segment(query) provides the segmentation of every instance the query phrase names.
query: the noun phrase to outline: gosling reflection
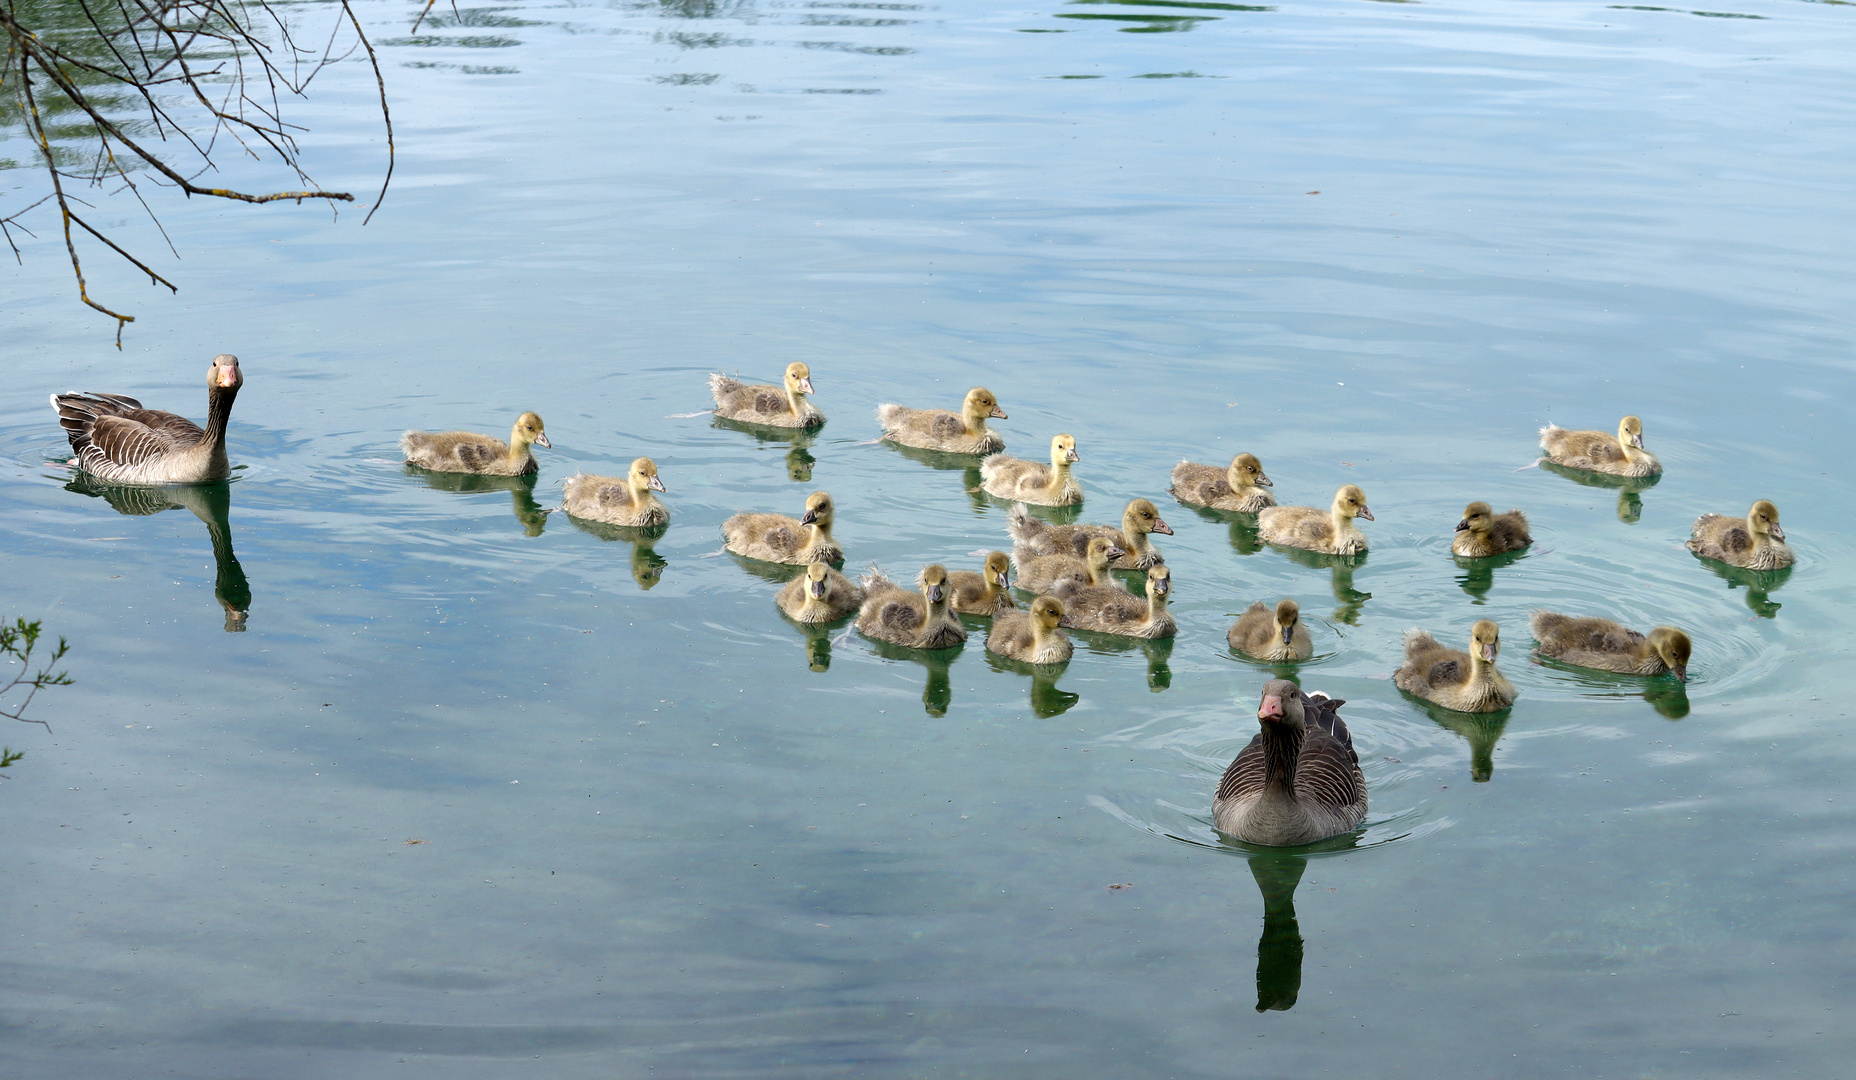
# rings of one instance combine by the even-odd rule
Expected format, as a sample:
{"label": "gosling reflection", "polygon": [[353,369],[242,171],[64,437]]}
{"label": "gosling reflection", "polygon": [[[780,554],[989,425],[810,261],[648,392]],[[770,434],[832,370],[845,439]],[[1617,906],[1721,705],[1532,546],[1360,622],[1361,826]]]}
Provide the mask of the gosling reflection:
{"label": "gosling reflection", "polygon": [[1535,662],[1553,671],[1566,681],[1575,685],[1589,697],[1618,699],[1641,697],[1660,715],[1671,720],[1680,720],[1689,714],[1688,684],[1671,674],[1645,676],[1611,672],[1568,664],[1537,654]]}
{"label": "gosling reflection", "polygon": [[209,484],[167,487],[124,486],[106,483],[86,473],[79,473],[66,484],[66,490],[92,497],[101,497],[120,514],[135,516],[153,515],[174,508],[186,508],[207,526],[216,566],[214,595],[223,612],[225,632],[245,632],[251,603],[249,582],[233,550],[229,523],[230,483],[223,481]]}
{"label": "gosling reflection", "polygon": [[1070,630],[1071,637],[1089,652],[1099,654],[1124,654],[1136,651],[1142,652],[1147,664],[1146,679],[1150,692],[1159,693],[1171,687],[1172,674],[1169,663],[1176,637],[1147,639],[1077,630]]}
{"label": "gosling reflection", "polygon": [[1493,772],[1493,752],[1512,713],[1511,707],[1485,713],[1465,713],[1449,709],[1401,690],[1407,700],[1421,707],[1435,723],[1465,739],[1469,746],[1471,779],[1478,783],[1490,782]]}
{"label": "gosling reflection", "polygon": [[1369,556],[1366,552],[1350,555],[1336,555],[1277,545],[1276,550],[1292,562],[1311,568],[1326,568],[1330,570],[1332,594],[1339,605],[1331,617],[1334,621],[1350,625],[1358,625],[1364,603],[1372,598],[1372,594],[1354,588],[1353,571],[1364,565]]}
{"label": "gosling reflection", "polygon": [[[964,481],[974,509],[982,513],[992,510],[1001,509],[1009,510],[1017,504],[1016,500],[998,497],[986,492],[982,487],[983,478],[978,467],[971,467],[965,470]],[[1079,502],[1071,505],[1055,506],[1027,504],[1027,510],[1033,517],[1052,524],[1064,525],[1077,523],[1083,513],[1083,504]]]}
{"label": "gosling reflection", "polygon": [[957,471],[968,473],[969,488],[979,488],[982,479],[977,466],[978,457],[973,454],[952,453],[904,445],[884,437],[877,444],[905,458],[939,471]]}
{"label": "gosling reflection", "polygon": [[816,459],[809,450],[817,435],[817,428],[783,428],[743,423],[718,416],[711,416],[711,428],[740,432],[750,435],[767,450],[786,446],[784,461],[789,480],[798,483],[811,483]]}
{"label": "gosling reflection", "polygon": [[1464,592],[1471,596],[1473,606],[1486,604],[1488,594],[1494,586],[1495,570],[1510,566],[1529,556],[1527,551],[1515,551],[1484,557],[1451,556],[1460,572],[1455,579]]}
{"label": "gosling reflection", "polygon": [[1262,896],[1264,907],[1264,926],[1259,940],[1256,976],[1257,1012],[1290,1010],[1296,1004],[1301,984],[1305,948],[1294,905],[1294,895],[1307,865],[1307,858],[1292,855],[1260,854],[1249,857],[1249,867]]}
{"label": "gosling reflection", "polygon": [[1640,520],[1643,509],[1641,494],[1660,482],[1661,474],[1644,477],[1627,477],[1570,468],[1542,458],[1538,464],[1543,471],[1553,473],[1586,487],[1615,489],[1617,493],[1617,516],[1624,524],[1635,524]]}
{"label": "gosling reflection", "polygon": [[654,544],[670,529],[668,524],[646,527],[617,526],[567,514],[566,518],[578,530],[609,542],[630,543],[630,569],[635,582],[642,591],[648,591],[660,582],[668,561],[653,550]]}
{"label": "gosling reflection", "polygon": [[934,650],[921,650],[893,644],[876,638],[866,638],[873,652],[884,659],[917,663],[926,669],[926,678],[922,699],[926,714],[933,717],[944,717],[951,703],[952,694],[950,676],[950,666],[964,649],[964,643],[949,648]]}
{"label": "gosling reflection", "polygon": [[404,468],[405,475],[421,478],[432,490],[462,493],[476,493],[505,490],[511,495],[513,513],[523,527],[526,537],[542,536],[549,511],[533,498],[539,472],[513,476],[431,471],[408,463]]}
{"label": "gosling reflection", "polygon": [[1235,553],[1241,556],[1248,556],[1263,550],[1264,546],[1259,537],[1257,515],[1228,511],[1223,511],[1190,504],[1182,504],[1206,521],[1228,525],[1229,544]]}
{"label": "gosling reflection", "polygon": [[1056,684],[1068,665],[1067,661],[1062,663],[1042,665],[1013,660],[989,651],[984,654],[991,669],[1000,673],[1028,676],[1030,680],[1030,704],[1034,715],[1043,720],[1061,715],[1079,702],[1080,695],[1059,689]]}
{"label": "gosling reflection", "polygon": [[797,621],[788,616],[784,620],[801,635],[805,649],[807,667],[812,672],[823,673],[828,671],[832,662],[833,634],[843,629],[846,619],[831,623],[808,623]]}
{"label": "gosling reflection", "polygon": [[1788,579],[1794,568],[1790,566],[1771,570],[1753,570],[1695,556],[1696,561],[1727,583],[1730,591],[1739,588],[1746,589],[1745,604],[1760,618],[1774,618],[1783,605],[1771,599],[1770,594],[1780,588]]}

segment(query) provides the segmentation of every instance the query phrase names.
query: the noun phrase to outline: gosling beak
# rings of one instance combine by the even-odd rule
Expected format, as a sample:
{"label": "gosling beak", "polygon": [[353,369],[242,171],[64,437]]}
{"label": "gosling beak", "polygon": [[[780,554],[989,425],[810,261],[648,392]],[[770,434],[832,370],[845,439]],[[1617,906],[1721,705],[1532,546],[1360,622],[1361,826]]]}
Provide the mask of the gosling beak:
{"label": "gosling beak", "polygon": [[809,395],[814,393],[813,387],[808,377],[800,379],[798,386],[802,393]]}
{"label": "gosling beak", "polygon": [[545,448],[551,449],[551,443],[547,437],[546,432],[536,434],[535,443]]}
{"label": "gosling beak", "polygon": [[825,597],[827,589],[827,582],[822,579],[809,583],[811,593],[815,598],[822,599]]}
{"label": "gosling beak", "polygon": [[928,600],[936,603],[940,602],[943,596],[943,587],[939,584],[931,584],[926,588],[925,593]]}
{"label": "gosling beak", "polygon": [[1783,530],[1778,523],[1774,523],[1770,529],[1770,535],[1775,539],[1782,541],[1786,538]]}
{"label": "gosling beak", "polygon": [[1458,532],[1467,531],[1469,528],[1469,524],[1466,518],[1459,521],[1455,527],[1455,531]]}
{"label": "gosling beak", "polygon": [[1257,714],[1258,719],[1282,719],[1284,715],[1281,696],[1263,695]]}
{"label": "gosling beak", "polygon": [[1484,660],[1488,662],[1494,662],[1497,654],[1497,648],[1495,644],[1491,643],[1485,643],[1479,646],[1479,650]]}
{"label": "gosling beak", "polygon": [[1687,680],[1687,668],[1685,664],[1672,669],[1678,680],[1685,683]]}
{"label": "gosling beak", "polygon": [[1060,618],[1057,624],[1059,628],[1075,628],[1075,624],[1070,616],[1067,614]]}
{"label": "gosling beak", "polygon": [[650,479],[648,487],[652,490],[659,492],[666,492],[667,489],[658,476],[654,475]]}
{"label": "gosling beak", "polygon": [[1256,482],[1256,486],[1269,487],[1273,487],[1273,481],[1264,474],[1259,473]]}
{"label": "gosling beak", "polygon": [[809,507],[802,516],[799,522],[803,525],[810,525],[815,523],[816,519],[816,512]]}
{"label": "gosling beak", "polygon": [[1076,451],[1072,448],[1065,452],[1065,458],[1066,462],[1073,463],[1078,462],[1080,459]]}
{"label": "gosling beak", "polygon": [[1368,507],[1361,506],[1358,516],[1362,517],[1370,521],[1376,520]]}
{"label": "gosling beak", "polygon": [[1107,555],[1111,561],[1125,556],[1128,553],[1116,546],[1111,545],[1107,550]]}
{"label": "gosling beak", "polygon": [[992,418],[1005,419],[1009,418],[1006,412],[995,404],[988,415]]}
{"label": "gosling beak", "polygon": [[1630,443],[1633,447],[1641,449],[1644,446],[1641,433],[1631,435],[1630,439]]}
{"label": "gosling beak", "polygon": [[1174,531],[1162,520],[1157,519],[1152,529],[1152,532],[1168,535],[1174,535]]}
{"label": "gosling beak", "polygon": [[1283,625],[1280,629],[1282,642],[1286,645],[1291,643],[1294,626],[1290,625]]}
{"label": "gosling beak", "polygon": [[1008,571],[1001,571],[995,575],[996,583],[1002,588],[1008,588],[1009,584]]}
{"label": "gosling beak", "polygon": [[1170,579],[1161,579],[1155,583],[1154,590],[1155,594],[1162,596],[1167,595],[1170,590]]}

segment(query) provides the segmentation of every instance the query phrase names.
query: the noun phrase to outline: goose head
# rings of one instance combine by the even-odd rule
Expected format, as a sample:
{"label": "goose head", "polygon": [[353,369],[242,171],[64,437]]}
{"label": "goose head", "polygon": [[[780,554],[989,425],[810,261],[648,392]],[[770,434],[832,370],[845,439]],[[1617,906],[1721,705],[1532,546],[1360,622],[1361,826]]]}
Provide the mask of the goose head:
{"label": "goose head", "polygon": [[1145,590],[1149,600],[1156,606],[1163,606],[1170,593],[1170,572],[1165,564],[1150,567],[1147,571]]}
{"label": "goose head", "polygon": [[659,477],[657,468],[653,460],[647,457],[640,457],[632,463],[628,476],[629,484],[633,491],[640,492],[647,490],[665,492],[666,488]]}
{"label": "goose head", "polygon": [[1074,438],[1067,433],[1054,436],[1051,445],[1051,460],[1054,467],[1059,471],[1064,470],[1070,464],[1079,461]]}
{"label": "goose head", "polygon": [[1499,630],[1495,622],[1488,620],[1480,620],[1472,626],[1470,651],[1474,659],[1490,663],[1494,662],[1499,652]]}
{"label": "goose head", "polygon": [[1291,681],[1284,679],[1275,679],[1265,684],[1256,716],[1263,724],[1276,723],[1298,730],[1305,729],[1305,718],[1300,689]]}
{"label": "goose head", "polygon": [[1462,518],[1455,528],[1456,533],[1467,531],[1477,535],[1487,534],[1492,529],[1493,511],[1491,506],[1484,502],[1478,501],[1470,503],[1465,509]]}
{"label": "goose head", "polygon": [[1338,489],[1334,499],[1332,509],[1334,514],[1341,518],[1350,519],[1356,517],[1362,517],[1370,521],[1375,519],[1367,505],[1366,498],[1360,488],[1349,483]]}
{"label": "goose head", "polygon": [[807,498],[804,512],[800,520],[801,525],[812,525],[824,532],[828,532],[832,524],[834,509],[831,497],[826,493],[821,491],[814,493]]}
{"label": "goose head", "polygon": [[1264,473],[1259,460],[1253,455],[1246,452],[1235,456],[1230,464],[1228,480],[1233,490],[1251,486],[1272,487],[1273,483]]}
{"label": "goose head", "polygon": [[1642,424],[1639,416],[1629,415],[1622,418],[1619,425],[1618,437],[1621,445],[1641,450],[1644,446],[1642,435]]}
{"label": "goose head", "polygon": [[999,406],[996,398],[990,390],[982,387],[974,387],[967,394],[963,403],[962,413],[969,429],[976,429],[984,426],[984,421],[988,418],[1008,419],[1007,415]]}
{"label": "goose head", "polygon": [[793,362],[787,366],[784,376],[784,384],[789,396],[796,399],[798,395],[811,395],[814,391],[809,376],[809,367],[801,362]]}
{"label": "goose head", "polygon": [[1779,513],[1772,502],[1762,499],[1752,505],[1747,520],[1750,531],[1756,536],[1765,535],[1775,540],[1784,541],[1785,535],[1780,523]]}
{"label": "goose head", "polygon": [[1108,572],[1109,563],[1127,553],[1104,536],[1095,536],[1089,540],[1085,553],[1085,561],[1090,570],[1093,579],[1100,580]]}
{"label": "goose head", "polygon": [[1648,636],[1648,642],[1662,661],[1680,681],[1686,681],[1686,673],[1692,650],[1691,640],[1682,630],[1666,626],[1660,626],[1653,629]]}
{"label": "goose head", "polygon": [[1290,644],[1295,629],[1299,621],[1299,605],[1291,599],[1283,598],[1276,606],[1274,616],[1275,624],[1282,643],[1286,645]]}
{"label": "goose head", "polygon": [[941,564],[930,564],[923,568],[918,578],[918,587],[929,603],[931,610],[937,610],[945,607],[948,601],[947,572]]}
{"label": "goose head", "polygon": [[242,374],[238,358],[231,354],[220,354],[215,356],[209,369],[209,389],[214,391],[237,390],[242,386]]}
{"label": "goose head", "polygon": [[1064,623],[1066,612],[1062,603],[1054,597],[1043,595],[1033,601],[1030,610],[1030,616],[1036,637],[1043,638],[1048,636]]}
{"label": "goose head", "polygon": [[1005,589],[1009,587],[1009,577],[1011,566],[1010,558],[1002,551],[993,551],[987,555],[984,565],[983,575],[988,588]]}
{"label": "goose head", "polygon": [[827,564],[819,562],[812,562],[807,565],[805,591],[811,598],[823,600],[826,596],[829,588],[828,572],[829,568]]}
{"label": "goose head", "polygon": [[539,445],[545,448],[551,448],[551,444],[547,437],[542,419],[535,412],[525,412],[517,420],[512,429],[510,444],[512,451],[518,452],[525,451],[531,445]]}
{"label": "goose head", "polygon": [[1122,528],[1124,536],[1153,533],[1173,535],[1173,531],[1162,519],[1156,506],[1144,497],[1130,502],[1124,512]]}

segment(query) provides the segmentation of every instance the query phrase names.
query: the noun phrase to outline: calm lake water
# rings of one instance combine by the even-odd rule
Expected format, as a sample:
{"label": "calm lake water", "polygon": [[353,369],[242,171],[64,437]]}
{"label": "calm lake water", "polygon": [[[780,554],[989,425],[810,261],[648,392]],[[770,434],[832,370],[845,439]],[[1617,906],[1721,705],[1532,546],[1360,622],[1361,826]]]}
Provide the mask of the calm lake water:
{"label": "calm lake water", "polygon": [[[366,8],[391,87],[400,165],[381,213],[195,204],[167,206],[174,299],[87,253],[93,291],[139,316],[116,352],[108,321],[77,305],[51,222],[0,275],[0,609],[70,638],[75,686],[40,696],[40,728],[10,726],[0,975],[0,1058],[15,1077],[621,1077],[1836,1076],[1856,1051],[1850,712],[1851,501],[1856,6],[1783,0],[1723,0],[1705,10],[1580,2],[733,3],[684,1],[471,7],[408,33],[417,4]],[[1086,520],[1111,520],[1137,494],[1161,503],[1180,636],[1140,648],[1089,637],[1056,680],[988,659],[978,635],[954,656],[922,657],[786,622],[764,570],[719,554],[722,519],[833,493],[850,568],[970,567],[1005,540],[1005,512],[964,469],[873,443],[877,402],[949,406],[976,383],[999,395],[1009,452],[1040,458],[1054,432],[1076,435]],[[1302,683],[1344,698],[1373,803],[1359,835],[1286,855],[1218,840],[1209,802],[1271,672],[1229,654],[1230,615],[1284,595],[1320,619]],[[48,392],[102,389],[201,418],[205,366],[221,350],[244,360],[229,486],[153,495],[72,484]],[[1164,495],[1171,464],[1256,452],[1286,503],[1325,505],[1339,483],[1361,484],[1377,517],[1358,566],[1262,549],[1244,520],[1193,511]],[[1688,687],[1540,664],[1524,621],[1539,606],[1687,627],[1697,647]],[[1488,719],[1428,710],[1389,682],[1412,625],[1459,645],[1479,617],[1498,620],[1518,704]],[[541,413],[553,441],[536,484],[410,474],[393,447],[408,426],[504,432],[522,409]],[[344,65],[299,112],[318,181],[363,193],[378,184],[384,155],[366,67]],[[572,471],[620,472],[640,453],[658,461],[674,521],[653,541],[543,515]],[[1633,411],[1668,472],[1656,485],[1621,489],[1529,468],[1541,424],[1609,428]],[[809,362],[826,427],[795,439],[717,427],[705,412],[710,370],[772,380],[789,360]],[[1800,564],[1777,578],[1721,573],[1680,547],[1698,512],[1742,513],[1758,497],[1777,502]],[[1470,499],[1528,510],[1538,544],[1504,565],[1458,565],[1447,540]],[[104,205],[148,257],[161,242],[127,205]],[[0,171],[1,211],[31,177]]]}

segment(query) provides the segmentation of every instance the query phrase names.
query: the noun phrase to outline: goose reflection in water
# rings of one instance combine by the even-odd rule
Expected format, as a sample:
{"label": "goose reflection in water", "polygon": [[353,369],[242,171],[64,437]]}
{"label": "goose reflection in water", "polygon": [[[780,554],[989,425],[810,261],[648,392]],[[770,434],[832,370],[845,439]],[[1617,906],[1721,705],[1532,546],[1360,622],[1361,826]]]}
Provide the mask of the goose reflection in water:
{"label": "goose reflection in water", "polygon": [[1688,715],[1691,707],[1687,693],[1689,684],[1670,674],[1647,676],[1613,672],[1567,664],[1536,653],[1533,662],[1554,672],[1562,679],[1580,688],[1586,697],[1612,699],[1642,697],[1660,715],[1671,720],[1680,720]]}
{"label": "goose reflection in water", "polygon": [[1354,588],[1353,571],[1364,565],[1369,556],[1366,552],[1350,555],[1336,555],[1276,545],[1276,550],[1292,562],[1311,568],[1326,568],[1330,570],[1332,594],[1339,605],[1330,617],[1335,621],[1349,625],[1358,625],[1363,604],[1372,598],[1372,594]]}
{"label": "goose reflection in water", "polygon": [[1528,551],[1512,551],[1484,557],[1451,556],[1461,573],[1455,579],[1464,592],[1471,596],[1473,605],[1484,605],[1494,583],[1494,571],[1512,565],[1529,556]]}
{"label": "goose reflection in water", "polygon": [[1068,665],[1068,661],[1056,664],[1032,664],[1003,657],[988,650],[985,655],[988,664],[995,672],[1028,676],[1030,680],[1030,705],[1035,716],[1045,720],[1060,715],[1079,703],[1080,695],[1059,689],[1056,684]]}
{"label": "goose reflection in water", "polygon": [[1258,940],[1256,976],[1257,999],[1256,1012],[1291,1010],[1297,1002],[1302,983],[1305,948],[1293,899],[1311,855],[1353,849],[1359,845],[1360,834],[1356,832],[1333,837],[1310,845],[1284,851],[1262,849],[1226,838],[1223,842],[1250,852],[1247,862],[1263,902],[1263,928]]}
{"label": "goose reflection in water", "polygon": [[669,524],[646,527],[619,526],[563,514],[577,529],[607,542],[622,542],[631,544],[630,569],[635,582],[642,591],[648,591],[659,583],[668,561],[653,550],[654,545],[669,529]]}
{"label": "goose reflection in water", "polygon": [[1205,521],[1228,525],[1229,544],[1235,553],[1241,556],[1248,556],[1263,550],[1265,546],[1259,537],[1257,515],[1230,511],[1224,511],[1186,503],[1180,503]]}
{"label": "goose reflection in water", "polygon": [[233,550],[229,523],[230,483],[223,481],[208,484],[166,487],[126,486],[106,483],[82,472],[68,482],[65,489],[92,497],[100,497],[121,514],[142,517],[178,507],[188,509],[207,526],[216,566],[214,595],[224,613],[224,629],[228,632],[245,632],[252,598],[247,578]]}
{"label": "goose reflection in water", "polygon": [[1617,493],[1617,516],[1624,524],[1635,524],[1640,520],[1643,508],[1641,494],[1660,482],[1661,474],[1644,477],[1626,477],[1569,468],[1542,458],[1538,464],[1543,471],[1553,473],[1586,487],[1615,489]]}
{"label": "goose reflection in water", "polygon": [[1727,583],[1730,590],[1741,588],[1746,589],[1745,603],[1760,618],[1774,618],[1783,605],[1770,599],[1770,594],[1780,588],[1793,572],[1793,566],[1769,570],[1756,570],[1733,566],[1716,560],[1694,556],[1695,560]]}
{"label": "goose reflection in water", "polygon": [[1172,676],[1169,662],[1176,638],[1170,637],[1147,639],[1072,629],[1068,631],[1074,642],[1089,652],[1097,654],[1120,654],[1140,650],[1147,663],[1147,683],[1151,692],[1158,693],[1170,688]]}
{"label": "goose reflection in water", "polygon": [[539,473],[533,472],[519,476],[508,476],[432,471],[409,464],[403,467],[406,475],[420,478],[432,490],[462,493],[477,493],[504,490],[510,492],[514,516],[522,524],[526,536],[535,537],[542,535],[549,512],[535,500],[534,493]]}
{"label": "goose reflection in water", "polygon": [[910,661],[921,665],[927,672],[922,698],[926,714],[935,717],[945,716],[952,699],[950,666],[965,647],[965,643],[944,649],[934,650],[915,649],[872,638],[864,638],[875,654],[885,659]]}
{"label": "goose reflection in water", "polygon": [[1485,713],[1465,713],[1446,708],[1400,689],[1399,693],[1412,703],[1422,708],[1435,723],[1465,739],[1469,746],[1471,779],[1480,784],[1491,780],[1493,772],[1493,751],[1502,736],[1513,709],[1507,708]]}
{"label": "goose reflection in water", "polygon": [[711,416],[711,428],[734,431],[750,435],[766,448],[787,447],[784,464],[790,481],[800,483],[811,483],[816,459],[809,450],[817,435],[817,428],[783,428],[743,423],[718,416]]}

